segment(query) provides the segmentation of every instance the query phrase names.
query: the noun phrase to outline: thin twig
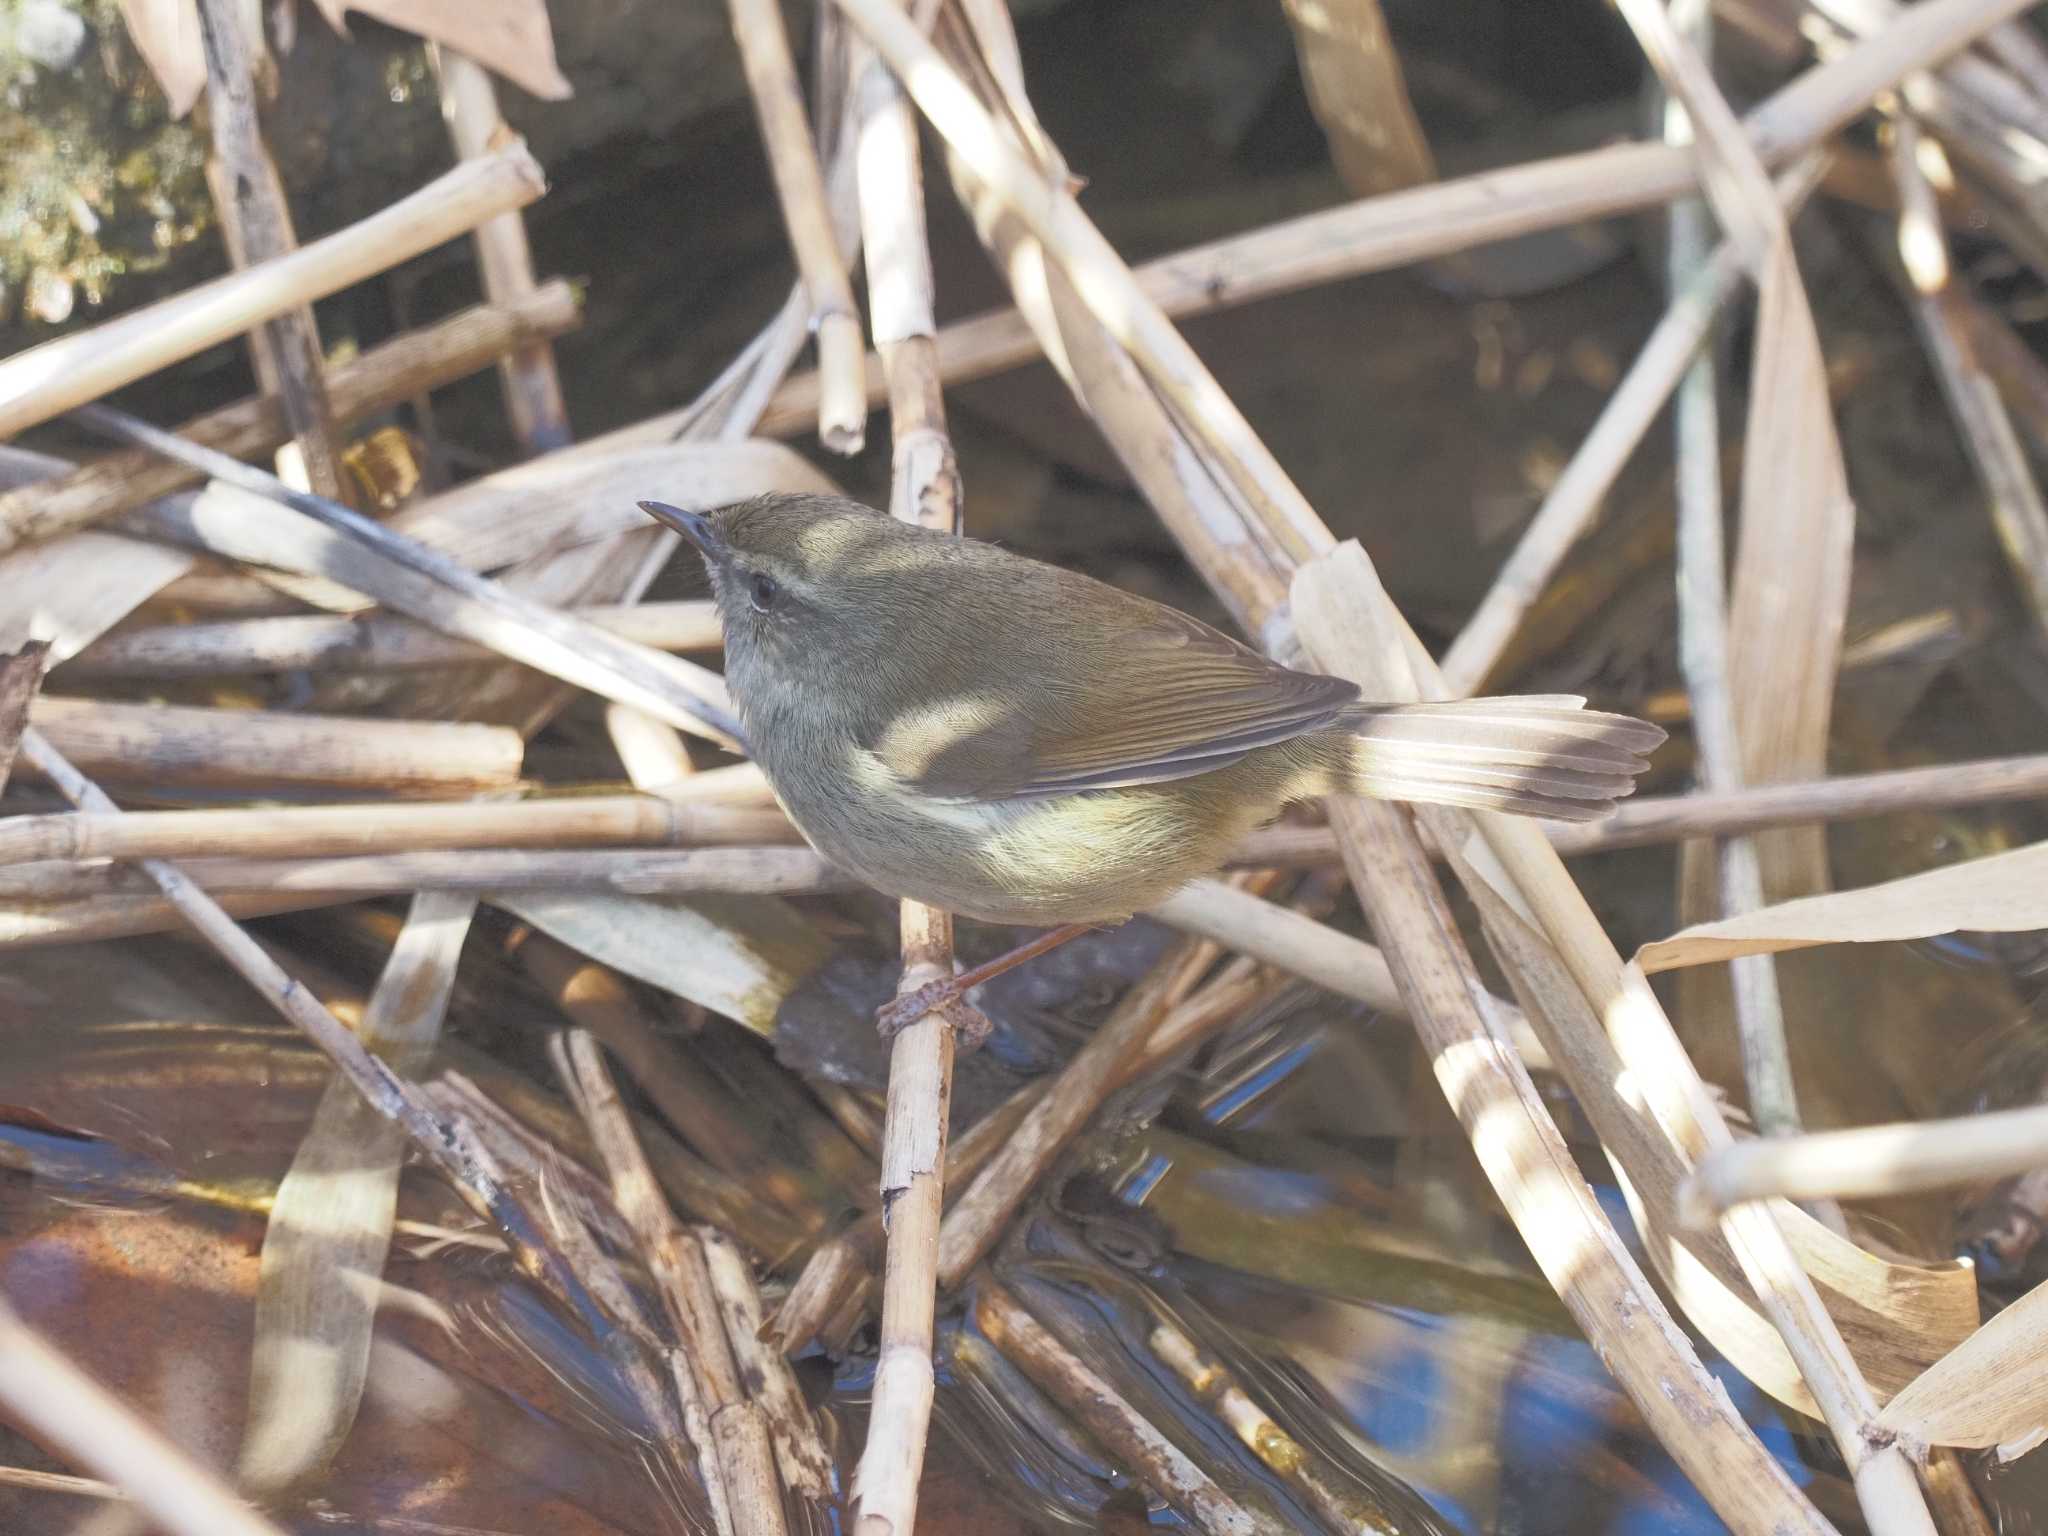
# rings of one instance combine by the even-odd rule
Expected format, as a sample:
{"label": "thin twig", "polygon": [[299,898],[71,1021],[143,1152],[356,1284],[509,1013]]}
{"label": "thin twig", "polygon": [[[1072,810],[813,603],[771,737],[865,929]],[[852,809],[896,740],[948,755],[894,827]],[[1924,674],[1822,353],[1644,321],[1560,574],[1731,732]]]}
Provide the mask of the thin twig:
{"label": "thin twig", "polygon": [[377,214],[282,257],[218,279],[84,331],[56,338],[0,361],[0,441],[148,374],[231,338],[298,305],[332,294],[469,230],[486,219],[533,202],[545,192],[543,173],[519,141],[485,159],[464,164]]}

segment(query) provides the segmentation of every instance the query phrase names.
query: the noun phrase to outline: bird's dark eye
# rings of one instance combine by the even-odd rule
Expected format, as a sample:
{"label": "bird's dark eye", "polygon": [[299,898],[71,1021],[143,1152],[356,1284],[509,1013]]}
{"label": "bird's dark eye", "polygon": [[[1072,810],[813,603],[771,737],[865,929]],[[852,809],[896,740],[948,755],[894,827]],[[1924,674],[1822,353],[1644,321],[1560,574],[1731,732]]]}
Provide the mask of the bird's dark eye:
{"label": "bird's dark eye", "polygon": [[767,612],[775,605],[781,594],[779,584],[771,577],[763,573],[756,573],[751,577],[750,592],[752,604],[757,611]]}

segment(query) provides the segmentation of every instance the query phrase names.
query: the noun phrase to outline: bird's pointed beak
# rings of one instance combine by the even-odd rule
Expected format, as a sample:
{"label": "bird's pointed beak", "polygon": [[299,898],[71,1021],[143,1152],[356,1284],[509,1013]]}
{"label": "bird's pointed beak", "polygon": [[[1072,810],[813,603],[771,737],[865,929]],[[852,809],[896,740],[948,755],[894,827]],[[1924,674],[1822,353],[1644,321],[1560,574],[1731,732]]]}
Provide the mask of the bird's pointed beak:
{"label": "bird's pointed beak", "polygon": [[714,523],[704,515],[657,501],[641,500],[637,505],[653,518],[684,536],[707,558],[717,558],[722,552],[723,546]]}

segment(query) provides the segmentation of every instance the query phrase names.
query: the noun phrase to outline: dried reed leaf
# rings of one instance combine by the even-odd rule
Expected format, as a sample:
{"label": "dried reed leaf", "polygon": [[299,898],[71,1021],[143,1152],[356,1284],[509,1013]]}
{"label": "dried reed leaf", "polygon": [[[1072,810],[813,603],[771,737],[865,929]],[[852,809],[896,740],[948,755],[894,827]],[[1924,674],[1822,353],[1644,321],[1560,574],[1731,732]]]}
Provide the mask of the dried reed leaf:
{"label": "dried reed leaf", "polygon": [[1921,1444],[1976,1448],[2036,1442],[2048,1424],[2048,1324],[2048,1284],[2042,1284],[1998,1314],[1901,1391],[1882,1410],[1877,1425]]}
{"label": "dried reed leaf", "polygon": [[830,945],[793,906],[774,898],[742,897],[668,901],[603,894],[521,892],[493,894],[488,900],[576,950],[612,968],[740,1022],[765,1037],[771,1036],[777,1009],[784,995],[829,956]]}
{"label": "dried reed leaf", "polygon": [[1868,887],[1804,898],[1715,922],[1692,925],[1666,939],[1644,945],[1634,958],[1644,971],[1652,973],[1741,956],[1840,943],[1881,942],[1925,938],[1958,931],[2014,932],[2048,927],[2048,843],[2041,843]]}
{"label": "dried reed leaf", "polygon": [[[248,1423],[240,1455],[239,1477],[249,1490],[267,1495],[324,1469],[350,1432],[364,1390],[381,1273],[388,1250],[407,1135],[400,1126],[370,1107],[352,1085],[338,1077],[329,1084],[273,1204],[264,1241],[256,1301]],[[438,1036],[477,899],[432,890],[417,896],[357,1032],[365,1045],[409,1077],[425,1059]]]}
{"label": "dried reed leaf", "polygon": [[[1628,1074],[1581,992],[1546,938],[1527,921],[1481,843],[1463,844],[1453,835],[1451,861],[1478,907],[1487,933],[1535,1029],[1599,1137],[1638,1227],[1647,1256],[1689,1322],[1753,1382],[1786,1406],[1817,1417],[1817,1407],[1775,1325],[1763,1314],[1720,1228],[1692,1229],[1678,1218],[1676,1201],[1688,1168],[1643,1104],[1627,1093]],[[1774,1202],[1773,1213],[1879,1399],[1899,1390],[1971,1333],[1979,1316],[1974,1271],[1964,1264],[1908,1265],[1871,1255],[1788,1202]]]}
{"label": "dried reed leaf", "polygon": [[[317,7],[335,31],[346,34],[345,13],[352,10],[438,43],[470,57],[542,100],[562,100],[573,94],[572,86],[558,68],[545,0],[314,0]],[[141,0],[145,3],[161,3],[165,0]]]}
{"label": "dried reed leaf", "polygon": [[120,9],[134,45],[165,94],[172,118],[182,118],[189,112],[206,86],[206,70],[196,0],[120,0]]}

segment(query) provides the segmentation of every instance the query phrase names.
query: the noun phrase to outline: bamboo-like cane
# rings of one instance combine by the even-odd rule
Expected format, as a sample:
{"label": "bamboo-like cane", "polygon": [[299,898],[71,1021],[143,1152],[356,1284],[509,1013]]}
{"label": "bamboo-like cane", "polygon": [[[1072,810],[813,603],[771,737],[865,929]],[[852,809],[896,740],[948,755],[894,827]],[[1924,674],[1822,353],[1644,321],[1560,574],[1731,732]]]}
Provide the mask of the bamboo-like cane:
{"label": "bamboo-like cane", "polygon": [[866,402],[860,320],[830,214],[823,174],[811,134],[781,12],[775,0],[728,0],[733,28],[768,155],[785,225],[808,299],[810,327],[816,338],[820,387],[816,420],[821,441],[836,453],[857,454],[865,439]]}
{"label": "bamboo-like cane", "polygon": [[[567,282],[554,278],[514,304],[478,306],[388,340],[355,358],[336,364],[327,375],[328,397],[337,421],[348,421],[469,375],[516,346],[561,334],[579,322],[575,293]],[[203,479],[205,475],[138,448],[113,452],[63,473],[0,492],[0,551],[99,523]],[[291,435],[278,404],[260,395],[225,406],[182,424],[178,435],[238,457],[254,457],[277,447]]]}
{"label": "bamboo-like cane", "polygon": [[41,683],[48,647],[47,643],[30,641],[11,653],[0,656],[0,791],[4,791],[11,773],[23,733],[28,723],[30,709]]}
{"label": "bamboo-like cane", "polygon": [[485,220],[535,201],[546,189],[541,170],[520,141],[485,158],[464,164],[375,215],[282,257],[218,279],[87,330],[60,337],[0,361],[0,441],[314,299],[324,297],[464,233]]}

